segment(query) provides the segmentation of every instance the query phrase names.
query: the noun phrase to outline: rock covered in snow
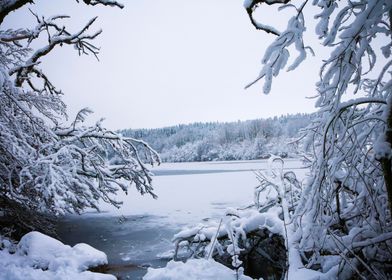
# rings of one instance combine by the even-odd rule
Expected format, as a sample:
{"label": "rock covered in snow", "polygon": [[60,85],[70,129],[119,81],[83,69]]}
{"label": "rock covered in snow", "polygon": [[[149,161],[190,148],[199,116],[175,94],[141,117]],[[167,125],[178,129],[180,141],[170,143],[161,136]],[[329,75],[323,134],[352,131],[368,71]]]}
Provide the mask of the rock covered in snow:
{"label": "rock covered in snow", "polygon": [[112,280],[116,279],[114,276],[86,271],[89,267],[94,267],[108,263],[106,254],[84,243],[77,244],[72,247],[39,232],[33,231],[23,236],[16,247],[16,252],[12,254],[6,249],[0,250],[0,279],[15,280],[29,279],[32,280],[59,279],[57,280],[70,279],[75,280],[79,279],[102,280]]}

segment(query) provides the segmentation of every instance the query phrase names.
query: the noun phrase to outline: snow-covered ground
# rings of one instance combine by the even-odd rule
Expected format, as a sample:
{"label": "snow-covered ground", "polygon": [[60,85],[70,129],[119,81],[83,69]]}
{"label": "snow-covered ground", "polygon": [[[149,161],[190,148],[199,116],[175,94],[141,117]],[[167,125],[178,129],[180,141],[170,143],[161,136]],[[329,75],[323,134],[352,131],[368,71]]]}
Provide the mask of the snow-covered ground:
{"label": "snow-covered ground", "polygon": [[202,259],[191,259],[186,262],[187,263],[170,261],[165,268],[155,269],[149,269],[143,280],[183,280],[185,279],[190,280],[251,280],[253,279],[242,274],[237,277],[236,272],[211,259],[210,260]]}
{"label": "snow-covered ground", "polygon": [[68,246],[57,240],[38,232],[33,231],[23,236],[19,243],[16,246],[0,236],[0,248],[4,247],[0,252],[0,279],[5,280],[48,280],[59,279],[63,280],[67,279],[78,280],[116,280],[114,276],[106,274],[96,273],[86,270],[89,268],[108,263],[106,253],[101,252],[86,244],[80,243],[72,247]]}

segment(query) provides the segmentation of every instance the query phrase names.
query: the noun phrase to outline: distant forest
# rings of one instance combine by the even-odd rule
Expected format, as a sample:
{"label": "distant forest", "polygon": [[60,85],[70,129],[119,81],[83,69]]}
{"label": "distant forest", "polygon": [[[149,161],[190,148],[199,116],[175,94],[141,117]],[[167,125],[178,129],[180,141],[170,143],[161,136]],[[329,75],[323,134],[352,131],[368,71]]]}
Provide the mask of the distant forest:
{"label": "distant forest", "polygon": [[221,122],[200,123],[196,123],[185,125],[178,125],[169,127],[153,129],[127,129],[119,131],[123,136],[132,137],[144,140],[160,154],[162,161],[169,162],[204,161],[227,160],[242,160],[268,158],[270,154],[279,155],[285,157],[292,157],[299,154],[301,149],[299,145],[295,141],[299,135],[299,131],[307,126],[310,122],[312,115],[306,114],[296,114],[272,118],[220,123]]}

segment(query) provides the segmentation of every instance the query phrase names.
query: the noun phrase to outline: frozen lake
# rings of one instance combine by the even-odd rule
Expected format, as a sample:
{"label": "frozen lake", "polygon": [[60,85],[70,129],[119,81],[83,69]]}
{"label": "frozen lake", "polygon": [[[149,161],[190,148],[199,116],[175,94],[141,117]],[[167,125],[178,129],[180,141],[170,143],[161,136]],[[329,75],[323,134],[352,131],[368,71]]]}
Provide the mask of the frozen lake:
{"label": "frozen lake", "polygon": [[[205,219],[219,218],[227,207],[245,207],[253,203],[253,188],[258,184],[254,171],[267,168],[267,160],[249,161],[178,163],[165,163],[152,169],[155,175],[153,181],[155,192],[159,198],[155,200],[148,196],[141,196],[132,188],[127,195],[120,193],[117,198],[125,203],[119,210],[109,205],[101,205],[102,213],[89,212],[79,216],[67,217],[61,224],[59,230],[60,238],[66,243],[71,245],[81,242],[85,242],[105,252],[108,256],[110,264],[114,267],[112,273],[124,279],[141,279],[146,272],[148,266],[158,267],[166,264],[166,259],[161,255],[173,248],[171,241],[172,235],[187,225],[193,225]],[[285,168],[295,171],[298,177],[302,178],[306,171],[299,160],[293,159],[285,159]]]}

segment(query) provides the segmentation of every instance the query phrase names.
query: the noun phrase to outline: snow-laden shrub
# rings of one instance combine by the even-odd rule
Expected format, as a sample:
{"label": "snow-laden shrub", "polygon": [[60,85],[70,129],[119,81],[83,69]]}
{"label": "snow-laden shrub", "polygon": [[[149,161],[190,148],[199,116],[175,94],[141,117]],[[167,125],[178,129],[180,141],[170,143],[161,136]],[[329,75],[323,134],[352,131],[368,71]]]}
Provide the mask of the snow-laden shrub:
{"label": "snow-laden shrub", "polygon": [[[244,209],[227,209],[225,214],[219,222],[211,220],[193,227],[184,229],[173,237],[176,248],[174,257],[179,259],[200,258],[212,258],[234,269],[245,269],[245,272],[254,277],[266,277],[270,274],[283,275],[287,268],[287,255],[289,235],[288,226],[292,223],[291,219],[301,191],[301,186],[293,172],[283,172],[283,159],[276,157],[271,157],[269,161],[269,170],[265,172],[260,171],[256,173],[260,183],[255,189],[254,204]],[[256,259],[256,253],[262,256]]]}
{"label": "snow-laden shrub", "polygon": [[[174,255],[175,259],[211,258],[233,269],[239,270],[244,269],[246,274],[256,277],[271,275],[286,275],[291,279],[352,279],[359,276],[365,279],[388,279],[390,272],[392,236],[387,227],[380,227],[378,223],[371,220],[377,217],[364,217],[359,210],[357,193],[337,193],[333,201],[326,205],[323,223],[310,219],[312,212],[304,213],[303,203],[313,203],[312,199],[292,171],[285,171],[283,159],[272,156],[269,161],[269,171],[255,173],[260,183],[255,189],[254,204],[242,209],[227,209],[220,221],[209,220],[195,226],[184,229],[173,237],[176,248]],[[344,173],[335,179],[337,184],[342,184],[340,179],[344,177]],[[255,252],[264,258],[257,259],[252,256]],[[317,244],[313,239],[318,235]],[[266,265],[271,270],[265,270]],[[310,183],[306,182],[307,189]],[[321,250],[317,247],[322,244]],[[328,228],[324,227],[327,222]]]}

